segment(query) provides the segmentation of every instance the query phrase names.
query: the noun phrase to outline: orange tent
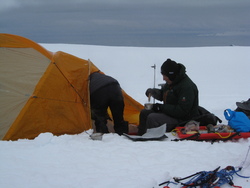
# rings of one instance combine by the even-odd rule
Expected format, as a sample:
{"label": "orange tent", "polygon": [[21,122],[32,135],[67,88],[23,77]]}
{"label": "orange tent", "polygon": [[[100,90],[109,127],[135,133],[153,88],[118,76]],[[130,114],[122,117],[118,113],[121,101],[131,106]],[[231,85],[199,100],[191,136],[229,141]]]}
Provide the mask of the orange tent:
{"label": "orange tent", "polygon": [[[0,118],[0,139],[7,140],[14,140],[26,138],[33,139],[41,133],[50,132],[55,135],[70,134],[77,134],[92,128],[89,98],[88,81],[88,77],[91,73],[99,70],[91,61],[82,59],[60,51],[55,53],[50,52],[31,40],[19,36],[7,34],[0,34]],[[131,123],[138,124],[138,116],[141,109],[143,108],[141,104],[136,101],[123,91],[125,105],[124,118]]]}

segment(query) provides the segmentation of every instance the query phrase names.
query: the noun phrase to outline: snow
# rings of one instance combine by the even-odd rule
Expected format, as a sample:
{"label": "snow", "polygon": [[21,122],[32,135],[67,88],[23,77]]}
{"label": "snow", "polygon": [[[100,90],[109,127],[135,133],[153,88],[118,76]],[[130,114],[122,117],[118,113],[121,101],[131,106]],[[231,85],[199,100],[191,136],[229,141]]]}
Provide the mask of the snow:
{"label": "snow", "polygon": [[[209,171],[219,167],[224,168],[229,165],[236,167],[243,165],[240,175],[250,176],[250,156],[247,155],[250,144],[250,139],[241,139],[237,141],[219,142],[212,144],[208,142],[182,141],[177,142],[171,141],[175,136],[170,133],[165,134],[169,137],[163,141],[133,142],[125,137],[114,134],[105,134],[100,142],[89,139],[89,134],[93,133],[91,129],[78,135],[70,135],[54,136],[50,133],[43,133],[33,140],[22,139],[17,141],[0,141],[0,187],[9,188],[45,188],[83,188],[111,188],[115,187],[124,188],[136,188],[141,187],[145,188],[160,187],[159,184],[174,177],[185,177],[200,171]],[[160,66],[166,59],[170,58],[185,65],[187,69],[187,73],[199,88],[200,104],[223,120],[223,124],[227,124],[223,114],[226,108],[235,109],[236,103],[249,98],[250,89],[249,85],[250,81],[249,73],[250,67],[250,47],[231,46],[225,47],[166,48],[120,47],[62,44],[40,44],[52,52],[63,51],[84,59],[89,59],[101,70],[107,74],[116,78],[127,93],[143,105],[147,101],[145,90],[154,85],[154,69],[150,67],[156,64],[156,86],[163,82],[160,72]],[[234,183],[245,188],[250,187],[250,179],[234,176]],[[181,187],[170,183],[170,187]],[[232,187],[229,185],[224,185],[223,188]]]}

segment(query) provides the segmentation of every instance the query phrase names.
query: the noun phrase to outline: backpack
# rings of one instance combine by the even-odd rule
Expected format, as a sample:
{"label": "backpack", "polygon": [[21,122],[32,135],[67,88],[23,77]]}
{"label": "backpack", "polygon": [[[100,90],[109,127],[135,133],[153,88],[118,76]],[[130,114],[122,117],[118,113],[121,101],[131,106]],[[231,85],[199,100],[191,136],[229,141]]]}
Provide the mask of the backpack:
{"label": "backpack", "polygon": [[[215,125],[213,126],[217,125],[218,121],[220,123],[223,121],[217,117],[217,116],[210,112],[206,109],[204,107],[198,106],[198,110],[199,114],[198,116],[192,118],[191,120],[195,120],[196,121],[200,123],[200,126],[206,126],[210,124]],[[179,126],[184,126],[187,122],[191,121],[189,119],[188,121],[182,122],[177,125]]]}
{"label": "backpack", "polygon": [[242,112],[245,114],[246,114],[246,115],[250,120],[250,98],[246,101],[240,102],[236,102],[237,108],[236,107],[235,111]]}

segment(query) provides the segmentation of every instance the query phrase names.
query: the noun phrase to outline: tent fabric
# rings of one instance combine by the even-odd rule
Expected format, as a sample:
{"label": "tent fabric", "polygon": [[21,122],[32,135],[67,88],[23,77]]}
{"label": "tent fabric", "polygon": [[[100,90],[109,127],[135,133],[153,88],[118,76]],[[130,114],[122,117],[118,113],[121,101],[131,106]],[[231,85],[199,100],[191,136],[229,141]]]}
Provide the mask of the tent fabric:
{"label": "tent fabric", "polygon": [[46,57],[50,59],[53,55],[53,53],[47,50],[33,41],[23,37],[17,35],[13,35],[9,34],[0,33],[0,47],[11,48],[32,48],[44,55]]}
{"label": "tent fabric", "polygon": [[[0,113],[0,126],[1,124],[0,139],[7,131],[9,126],[17,116],[28,100],[41,76],[45,71],[47,66],[49,65],[50,61],[47,57],[43,56],[38,52],[32,48],[28,48],[24,50],[23,48],[0,48],[0,60],[1,64],[0,85],[0,106],[1,104]],[[20,59],[22,59],[22,63],[18,63]]]}
{"label": "tent fabric", "polygon": [[[50,52],[34,42],[19,36],[7,34],[0,34],[0,97],[0,138],[4,140],[14,140],[26,138],[33,139],[41,133],[50,132],[55,135],[70,134],[78,134],[88,129],[92,128],[91,114],[90,110],[88,76],[92,73],[100,70],[91,62],[60,51],[55,53]],[[131,123],[138,124],[139,111],[144,107],[123,91],[125,105],[124,118]]]}

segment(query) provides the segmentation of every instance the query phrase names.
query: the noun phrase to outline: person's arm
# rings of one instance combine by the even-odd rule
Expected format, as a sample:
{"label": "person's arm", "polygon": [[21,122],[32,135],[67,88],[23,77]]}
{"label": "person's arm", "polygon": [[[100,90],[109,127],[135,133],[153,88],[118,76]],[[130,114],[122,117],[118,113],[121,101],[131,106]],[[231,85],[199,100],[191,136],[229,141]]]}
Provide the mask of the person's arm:
{"label": "person's arm", "polygon": [[156,99],[160,101],[164,101],[163,100],[162,90],[161,89],[153,88],[149,88],[145,93],[147,97],[150,97],[151,96]]}

